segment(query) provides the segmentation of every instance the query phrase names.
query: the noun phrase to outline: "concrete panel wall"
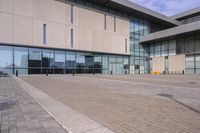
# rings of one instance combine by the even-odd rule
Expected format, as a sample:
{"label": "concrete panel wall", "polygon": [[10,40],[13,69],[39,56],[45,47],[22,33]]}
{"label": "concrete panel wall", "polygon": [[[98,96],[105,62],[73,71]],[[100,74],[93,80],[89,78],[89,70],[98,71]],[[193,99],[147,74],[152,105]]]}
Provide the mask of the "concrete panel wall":
{"label": "concrete panel wall", "polygon": [[153,60],[153,72],[158,72],[162,73],[165,69],[165,57],[157,57],[153,58],[152,62]]}
{"label": "concrete panel wall", "polygon": [[[129,21],[121,18],[116,17],[116,33],[114,30],[114,16],[107,14],[106,17],[106,31],[105,28],[105,13],[99,12],[92,9],[85,8],[73,5],[73,23],[71,23],[71,14],[72,6],[66,3],[53,0],[0,0],[0,43],[9,43],[25,45],[30,45],[42,47],[48,47],[69,49],[78,50],[113,53],[120,54],[129,54]],[[43,44],[43,39],[44,31],[43,26],[45,23],[47,28],[46,35],[46,44]],[[71,29],[74,29],[73,42],[73,47],[71,47]],[[125,39],[128,39],[127,45],[127,49],[128,53],[126,53],[125,48]]]}
{"label": "concrete panel wall", "polygon": [[0,0],[0,12],[8,13],[12,13],[13,11],[13,1],[15,0]]}
{"label": "concrete panel wall", "polygon": [[13,38],[12,33],[13,33],[12,20],[12,15],[8,14],[0,13],[0,42],[3,42],[12,43]]}
{"label": "concrete panel wall", "polygon": [[169,65],[169,72],[178,72],[176,73],[180,72],[185,71],[185,55],[178,55],[174,56],[170,56],[168,57]]}
{"label": "concrete panel wall", "polygon": [[13,18],[13,42],[14,44],[18,44],[33,45],[33,28],[32,19],[27,17],[15,16]]}
{"label": "concrete panel wall", "polygon": [[28,17],[32,17],[33,11],[33,1],[35,0],[14,0],[13,12],[14,14]]}

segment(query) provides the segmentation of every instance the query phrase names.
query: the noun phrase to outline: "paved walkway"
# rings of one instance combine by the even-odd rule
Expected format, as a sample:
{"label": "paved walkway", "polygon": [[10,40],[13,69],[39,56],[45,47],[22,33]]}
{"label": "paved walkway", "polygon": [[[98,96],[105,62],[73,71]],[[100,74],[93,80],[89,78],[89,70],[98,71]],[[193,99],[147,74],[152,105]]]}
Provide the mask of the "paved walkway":
{"label": "paved walkway", "polygon": [[[152,76],[150,82],[148,77],[138,77],[137,81],[133,81],[132,77],[126,76],[118,77],[120,78],[115,80],[116,76],[88,76],[86,75],[74,77],[70,75],[64,76],[60,76],[51,76],[47,77],[43,76],[35,76],[23,77],[23,79],[42,91],[68,106],[81,113],[98,122],[117,133],[199,133],[200,129],[200,115],[199,110],[200,100],[200,95],[199,82],[197,78],[177,77],[162,77],[160,78]],[[198,83],[195,85],[188,83],[187,86],[177,85],[186,82],[194,81]],[[160,79],[162,83],[159,82]]]}
{"label": "paved walkway", "polygon": [[[114,132],[86,116],[80,113],[65,105],[61,102],[57,100],[46,94],[40,90],[34,87],[21,79],[17,78],[15,78],[16,80],[24,90],[30,94],[50,115],[58,122],[60,123],[60,125],[70,133],[112,133]],[[58,86],[60,85],[56,84],[54,85]]]}
{"label": "paved walkway", "polygon": [[0,133],[66,133],[66,131],[48,114],[31,96],[23,90],[13,78],[9,77],[10,78],[0,78]]}

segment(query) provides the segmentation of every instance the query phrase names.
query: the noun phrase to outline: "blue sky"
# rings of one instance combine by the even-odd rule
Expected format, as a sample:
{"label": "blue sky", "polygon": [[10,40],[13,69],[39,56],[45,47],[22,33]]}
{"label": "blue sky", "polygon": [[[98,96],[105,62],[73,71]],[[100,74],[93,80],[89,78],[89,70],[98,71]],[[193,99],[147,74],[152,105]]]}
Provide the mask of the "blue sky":
{"label": "blue sky", "polygon": [[200,7],[200,0],[129,0],[136,3],[140,5],[148,8],[155,11],[165,15],[167,16],[171,16],[184,11],[192,9],[198,7]]}

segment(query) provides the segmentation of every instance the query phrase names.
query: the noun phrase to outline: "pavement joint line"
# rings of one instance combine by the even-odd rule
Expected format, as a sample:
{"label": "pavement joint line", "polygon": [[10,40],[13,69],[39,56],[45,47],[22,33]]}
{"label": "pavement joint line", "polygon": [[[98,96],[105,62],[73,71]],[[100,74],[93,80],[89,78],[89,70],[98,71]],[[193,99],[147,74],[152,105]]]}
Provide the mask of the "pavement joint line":
{"label": "pavement joint line", "polygon": [[[189,89],[198,89],[200,88],[186,87],[175,86],[169,85],[158,85],[154,84],[144,83],[134,82],[133,80],[133,82],[122,80],[120,80],[122,82],[125,82],[133,84],[144,85],[149,86],[147,85],[162,87],[176,88]],[[93,77],[91,78],[95,79],[104,80],[108,80],[116,82],[118,82],[119,80],[111,79],[106,79]],[[89,77],[83,76],[85,77],[81,76],[77,76],[75,77],[89,78],[91,77]]]}
{"label": "pavement joint line", "polygon": [[[85,133],[89,132],[96,133],[100,133],[102,129],[103,132],[101,133],[115,133],[109,129],[105,127],[99,123],[80,113],[65,105],[61,102],[54,99],[50,96],[38,89],[34,87],[25,81],[19,78],[15,77],[14,78],[25,91],[40,105],[41,105],[51,117],[56,120],[56,122],[68,132],[66,133]],[[65,113],[67,112],[74,116],[66,115],[66,114],[62,116],[60,114]],[[71,121],[68,120],[71,119]],[[54,103],[53,105],[51,104]],[[100,128],[100,132],[99,130]]]}

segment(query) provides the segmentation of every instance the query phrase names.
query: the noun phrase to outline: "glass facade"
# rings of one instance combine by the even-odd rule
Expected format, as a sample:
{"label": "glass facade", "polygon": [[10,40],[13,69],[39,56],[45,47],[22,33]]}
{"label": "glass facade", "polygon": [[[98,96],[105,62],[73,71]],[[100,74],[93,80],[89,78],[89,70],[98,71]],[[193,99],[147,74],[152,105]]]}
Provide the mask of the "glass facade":
{"label": "glass facade", "polygon": [[[186,66],[185,66],[187,75],[188,74],[200,74],[200,39],[200,35],[195,35],[187,37],[177,39],[175,40],[169,40],[160,42],[152,43],[150,46],[150,58],[156,57],[169,56],[174,55],[185,54],[186,56]],[[151,66],[150,68],[152,68]]]}
{"label": "glass facade", "polygon": [[46,74],[47,72],[50,74],[67,74],[75,72],[76,73],[86,73],[113,74],[122,74],[129,73],[129,56],[117,55],[101,54],[97,53],[81,52],[71,51],[59,50],[39,48],[17,47],[13,46],[0,45],[0,71],[10,75],[14,74],[18,71],[19,75],[38,74]]}
{"label": "glass facade", "polygon": [[182,20],[179,20],[184,24],[186,24],[198,21],[200,21],[200,15],[196,15],[198,16],[189,17]]}
{"label": "glass facade", "polygon": [[148,21],[141,19],[135,18],[131,18],[130,21],[130,51],[131,55],[130,60],[130,71],[131,75],[133,73],[137,74],[142,73],[149,73],[150,69],[149,71],[149,48],[144,45],[140,44],[139,42],[139,38],[142,36],[144,36],[150,33],[150,23]]}

